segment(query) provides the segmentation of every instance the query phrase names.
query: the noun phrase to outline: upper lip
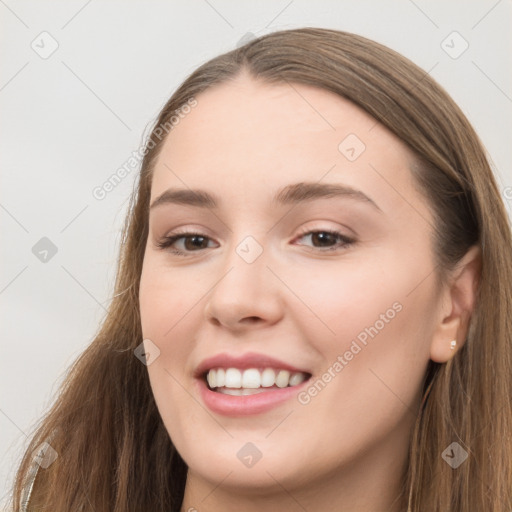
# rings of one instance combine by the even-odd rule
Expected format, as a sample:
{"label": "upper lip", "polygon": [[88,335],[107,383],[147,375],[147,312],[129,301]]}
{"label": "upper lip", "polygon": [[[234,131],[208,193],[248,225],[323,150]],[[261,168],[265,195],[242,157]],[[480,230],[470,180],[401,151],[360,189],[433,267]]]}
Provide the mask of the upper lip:
{"label": "upper lip", "polygon": [[297,372],[310,373],[306,370],[297,368],[287,363],[267,355],[250,352],[236,356],[225,353],[221,353],[208,358],[201,362],[196,369],[195,374],[196,377],[201,377],[209,370],[215,368],[236,368],[240,369],[257,368],[261,367],[266,368],[275,368],[287,370],[291,372]]}

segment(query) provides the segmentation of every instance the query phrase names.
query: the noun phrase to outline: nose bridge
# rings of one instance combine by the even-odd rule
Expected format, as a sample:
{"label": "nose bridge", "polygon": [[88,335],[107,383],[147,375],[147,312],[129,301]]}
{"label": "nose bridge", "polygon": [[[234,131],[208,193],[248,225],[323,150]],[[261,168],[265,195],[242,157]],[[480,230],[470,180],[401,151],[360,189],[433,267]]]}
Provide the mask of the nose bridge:
{"label": "nose bridge", "polygon": [[245,318],[252,317],[258,317],[267,321],[275,321],[280,314],[281,304],[276,279],[267,267],[270,263],[269,258],[271,251],[267,248],[254,235],[245,235],[239,243],[234,243],[225,256],[225,260],[221,266],[218,279],[207,299],[205,310],[206,316],[216,318],[220,323],[233,326]]}
{"label": "nose bridge", "polygon": [[219,293],[232,295],[240,300],[245,297],[249,298],[258,295],[265,290],[270,291],[271,287],[268,278],[269,270],[267,269],[269,250],[252,235],[245,235],[239,243],[234,243],[230,249],[223,266],[225,276],[216,287]]}

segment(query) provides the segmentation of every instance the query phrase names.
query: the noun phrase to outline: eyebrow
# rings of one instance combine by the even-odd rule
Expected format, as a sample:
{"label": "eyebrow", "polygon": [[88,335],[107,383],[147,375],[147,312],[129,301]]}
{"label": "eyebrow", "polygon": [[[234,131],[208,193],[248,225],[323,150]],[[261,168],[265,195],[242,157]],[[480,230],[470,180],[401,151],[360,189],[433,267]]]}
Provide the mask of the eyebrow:
{"label": "eyebrow", "polygon": [[[302,182],[289,185],[280,190],[272,199],[272,203],[276,205],[295,205],[304,202],[327,198],[340,197],[347,197],[362,202],[367,203],[379,211],[382,212],[378,205],[369,197],[361,191],[345,185],[310,182]],[[217,196],[200,189],[168,189],[156,198],[151,204],[150,209],[154,209],[158,206],[166,204],[175,204],[192,206],[196,207],[214,209],[219,207],[220,201]]]}

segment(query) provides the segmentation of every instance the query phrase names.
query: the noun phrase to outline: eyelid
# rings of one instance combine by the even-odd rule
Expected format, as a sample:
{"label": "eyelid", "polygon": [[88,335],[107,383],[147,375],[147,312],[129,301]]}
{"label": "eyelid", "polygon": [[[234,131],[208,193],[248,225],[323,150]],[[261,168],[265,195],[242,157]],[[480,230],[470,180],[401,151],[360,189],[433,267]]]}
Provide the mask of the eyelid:
{"label": "eyelid", "polygon": [[160,239],[156,241],[156,246],[160,249],[164,250],[168,250],[177,254],[189,255],[195,252],[200,252],[203,250],[193,251],[183,251],[170,248],[174,243],[181,239],[191,238],[195,236],[204,238],[211,242],[213,238],[206,234],[199,232],[201,231],[184,230],[182,231],[178,230],[166,235],[165,235]]}
{"label": "eyelid", "polygon": [[[309,235],[310,236],[320,233],[326,233],[335,237],[339,240],[336,245],[329,247],[320,247],[305,246],[299,243],[310,251],[318,253],[339,252],[355,244],[358,240],[352,236],[345,235],[338,229],[319,226],[320,227],[306,227],[302,228],[292,241],[295,241]],[[179,240],[196,237],[200,237],[209,241],[213,241],[212,237],[199,231],[185,230],[187,229],[180,230],[178,229],[156,242],[157,247],[162,250],[167,250],[172,253],[185,257],[190,256],[195,253],[201,253],[208,247],[190,251],[172,248],[173,244]]]}
{"label": "eyelid", "polygon": [[[355,239],[359,238],[355,231],[346,226],[339,227],[340,225],[332,227],[329,227],[324,224],[314,225],[313,226],[309,225],[305,227],[299,229],[297,236],[302,236],[309,233],[314,232],[336,232],[346,238]],[[346,234],[342,232],[342,228],[350,232],[350,234]]]}

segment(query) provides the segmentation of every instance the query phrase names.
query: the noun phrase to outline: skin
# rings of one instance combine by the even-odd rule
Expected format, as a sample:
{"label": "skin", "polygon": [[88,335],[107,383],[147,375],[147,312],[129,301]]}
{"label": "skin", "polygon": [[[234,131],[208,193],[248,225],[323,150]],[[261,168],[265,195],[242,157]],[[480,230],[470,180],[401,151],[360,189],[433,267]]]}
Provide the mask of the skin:
{"label": "skin", "polygon": [[[472,248],[444,285],[436,285],[432,247],[433,213],[416,186],[410,169],[415,157],[403,143],[358,107],[328,91],[304,85],[268,85],[242,74],[234,80],[208,90],[197,97],[198,105],[169,133],[155,167],[151,195],[152,202],[168,188],[202,189],[218,196],[221,202],[217,210],[165,203],[150,210],[150,227],[140,285],[140,304],[143,335],[159,348],[160,354],[148,368],[151,385],[165,427],[189,469],[182,511],[341,510],[345,511],[400,511],[396,502],[406,467],[408,446],[429,358],[445,363],[461,348],[467,327],[464,317],[473,307],[478,255]],[[207,410],[194,386],[193,371],[202,360],[222,352],[241,354],[251,351],[270,355],[311,372],[313,381],[322,376],[365,328],[371,326],[397,302],[402,308],[305,406],[293,398],[263,414],[230,418]],[[270,200],[281,187],[302,181],[343,184],[365,193],[378,207],[352,197],[321,198],[294,206],[275,206]],[[158,241],[179,229],[209,237],[203,244],[181,238],[173,247],[189,251],[185,257],[157,247]],[[351,163],[337,147],[348,134],[356,134],[367,148]],[[235,250],[246,236],[254,237],[264,251],[253,263],[246,263]],[[324,243],[302,232],[328,229],[356,239],[353,244],[325,252],[340,243],[335,237]],[[235,455],[249,441],[258,447],[263,457],[249,469]],[[454,338],[459,342],[453,351],[449,345]]]}

